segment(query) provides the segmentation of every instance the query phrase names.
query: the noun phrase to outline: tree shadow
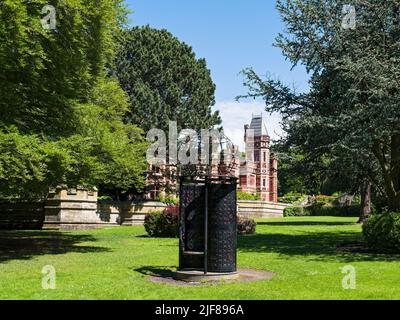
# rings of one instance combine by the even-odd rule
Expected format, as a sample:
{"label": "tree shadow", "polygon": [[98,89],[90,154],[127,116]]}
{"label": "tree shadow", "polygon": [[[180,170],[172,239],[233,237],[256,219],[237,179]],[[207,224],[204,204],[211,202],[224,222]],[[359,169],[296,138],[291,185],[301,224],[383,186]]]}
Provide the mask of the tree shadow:
{"label": "tree shadow", "polygon": [[0,236],[0,263],[10,260],[27,260],[37,256],[49,254],[64,254],[70,252],[84,253],[103,252],[111,251],[110,249],[101,247],[91,246],[84,245],[86,246],[79,245],[80,243],[97,241],[95,237],[88,235],[69,233],[54,231],[24,231],[17,230],[13,231],[1,231]]}
{"label": "tree shadow", "polygon": [[362,238],[361,234],[350,232],[304,232],[299,234],[259,234],[244,236],[238,238],[238,248],[239,252],[270,253],[276,253],[292,257],[301,256],[307,261],[333,261],[346,262],[369,261],[383,261],[387,262],[400,261],[400,255],[392,254],[382,254],[370,252],[348,252],[339,249],[341,245],[348,243],[361,242]]}
{"label": "tree shadow", "polygon": [[273,222],[272,220],[271,222],[267,221],[260,221],[262,222],[257,222],[257,225],[274,226],[344,226],[348,225],[348,226],[358,224],[355,222],[340,222],[330,221],[332,222],[326,221],[289,221],[285,222],[279,221]]}
{"label": "tree shadow", "polygon": [[140,273],[146,276],[153,276],[163,278],[173,278],[174,274],[174,272],[170,269],[176,269],[176,266],[172,266],[168,267],[169,266],[161,267],[143,266],[145,267],[135,268],[130,268],[135,271]]}

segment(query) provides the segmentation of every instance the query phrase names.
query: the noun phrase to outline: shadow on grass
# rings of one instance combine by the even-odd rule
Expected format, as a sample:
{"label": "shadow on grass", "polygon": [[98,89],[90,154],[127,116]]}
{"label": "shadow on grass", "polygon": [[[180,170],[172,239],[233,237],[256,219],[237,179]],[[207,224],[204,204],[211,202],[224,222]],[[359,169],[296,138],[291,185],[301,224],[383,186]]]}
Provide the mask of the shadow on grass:
{"label": "shadow on grass", "polygon": [[239,252],[265,253],[277,253],[283,255],[295,257],[304,257],[304,260],[349,262],[366,261],[400,261],[400,255],[387,254],[343,252],[337,248],[346,243],[358,242],[362,241],[361,234],[350,232],[306,232],[298,234],[259,234],[244,236],[238,238],[238,248]]}
{"label": "shadow on grass", "polygon": [[274,221],[269,222],[265,221],[257,222],[257,225],[276,226],[344,226],[348,225],[348,226],[352,225],[356,225],[356,222],[342,222],[336,221],[338,222],[332,221],[333,222],[325,221],[309,221],[306,220],[302,221],[290,221],[284,222],[280,221],[272,222]]}
{"label": "shadow on grass", "polygon": [[21,231],[0,231],[0,263],[10,260],[26,260],[37,256],[49,254],[64,254],[70,252],[84,253],[103,252],[111,251],[107,248],[92,246],[81,246],[80,243],[87,242],[95,242],[96,240],[93,236],[80,234],[66,233],[55,231]]}
{"label": "shadow on grass", "polygon": [[176,266],[166,267],[158,267],[144,266],[146,267],[142,267],[134,269],[133,270],[142,274],[146,276],[154,276],[164,278],[173,278],[174,274],[174,272],[170,269],[176,269]]}

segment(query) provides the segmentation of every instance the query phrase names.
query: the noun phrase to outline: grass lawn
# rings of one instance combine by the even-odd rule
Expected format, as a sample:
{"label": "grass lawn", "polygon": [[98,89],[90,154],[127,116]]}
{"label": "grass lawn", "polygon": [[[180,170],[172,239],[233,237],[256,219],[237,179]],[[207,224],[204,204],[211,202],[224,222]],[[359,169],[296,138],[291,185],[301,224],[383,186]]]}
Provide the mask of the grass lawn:
{"label": "grass lawn", "polygon": [[[146,238],[143,227],[121,227],[90,231],[70,232],[40,231],[0,232],[0,299],[7,299],[400,299],[400,256],[348,253],[339,251],[335,248],[339,243],[361,240],[360,226],[355,224],[356,218],[313,217],[258,221],[257,235],[240,237],[238,244],[238,267],[271,270],[277,274],[273,279],[253,282],[193,287],[177,287],[165,284],[152,283],[146,280],[146,274],[157,269],[174,269],[178,264],[178,239],[156,239]],[[342,285],[343,275],[340,268],[348,265],[355,266],[357,273],[357,288],[353,290],[343,290]],[[45,265],[53,265],[57,271],[56,290],[43,290],[41,284],[43,275],[41,271]]]}

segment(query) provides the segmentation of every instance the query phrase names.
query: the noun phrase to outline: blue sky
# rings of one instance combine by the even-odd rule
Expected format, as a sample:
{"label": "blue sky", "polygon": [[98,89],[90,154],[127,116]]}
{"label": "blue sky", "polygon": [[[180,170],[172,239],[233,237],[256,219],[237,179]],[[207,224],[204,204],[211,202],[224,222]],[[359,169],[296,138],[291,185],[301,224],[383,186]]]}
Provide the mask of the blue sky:
{"label": "blue sky", "polygon": [[[239,75],[240,71],[247,67],[252,67],[261,75],[269,73],[289,84],[293,84],[300,90],[306,90],[308,77],[303,67],[297,67],[291,72],[291,65],[283,56],[280,49],[273,47],[274,39],[278,33],[284,30],[273,0],[125,0],[129,7],[134,12],[130,17],[130,24],[134,26],[147,24],[156,28],[165,28],[181,40],[192,46],[198,58],[205,58],[217,87],[216,96],[217,103],[214,109],[220,110],[226,132],[238,145],[242,145],[242,129],[244,124],[250,121],[252,113],[259,113],[263,111],[263,106],[261,102],[253,101],[238,103],[234,102],[235,97],[246,92],[243,86],[243,77]],[[279,115],[271,116],[267,115],[271,136],[275,137],[281,134],[279,126]]]}

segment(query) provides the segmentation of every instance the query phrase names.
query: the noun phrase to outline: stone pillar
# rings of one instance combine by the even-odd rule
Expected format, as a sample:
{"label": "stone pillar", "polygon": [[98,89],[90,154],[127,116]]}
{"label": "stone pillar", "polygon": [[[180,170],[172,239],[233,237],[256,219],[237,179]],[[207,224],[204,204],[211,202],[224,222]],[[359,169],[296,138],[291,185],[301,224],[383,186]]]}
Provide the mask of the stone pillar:
{"label": "stone pillar", "polygon": [[64,186],[60,186],[55,189],[51,190],[45,205],[45,216],[44,229],[61,229],[65,230],[74,229],[86,229],[100,227],[111,223],[102,217],[97,212],[97,189],[90,190],[84,187],[70,188]]}

